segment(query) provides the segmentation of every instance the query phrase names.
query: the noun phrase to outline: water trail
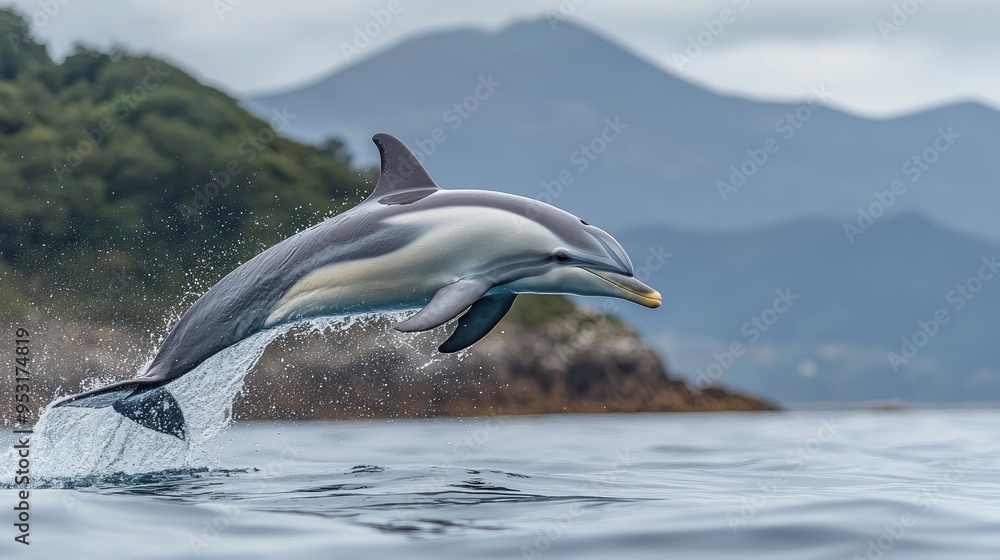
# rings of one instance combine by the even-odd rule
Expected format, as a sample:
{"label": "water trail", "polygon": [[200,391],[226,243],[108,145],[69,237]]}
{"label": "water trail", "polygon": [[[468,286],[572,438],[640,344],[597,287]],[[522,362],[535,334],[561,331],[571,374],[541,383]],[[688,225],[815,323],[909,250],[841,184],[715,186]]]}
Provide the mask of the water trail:
{"label": "water trail", "polygon": [[[178,469],[215,468],[219,461],[212,452],[217,446],[215,441],[231,423],[233,402],[243,386],[244,378],[260,359],[269,344],[290,330],[295,325],[286,325],[258,333],[214,355],[189,373],[166,386],[180,404],[186,420],[187,438],[183,440],[144,428],[114,412],[112,408],[95,409],[64,407],[43,410],[31,437],[31,472],[33,484],[43,480],[74,479],[120,473],[130,474]],[[360,318],[331,317],[307,321],[304,325],[310,331],[346,330]],[[17,457],[11,447],[0,460],[0,483],[11,483]]]}

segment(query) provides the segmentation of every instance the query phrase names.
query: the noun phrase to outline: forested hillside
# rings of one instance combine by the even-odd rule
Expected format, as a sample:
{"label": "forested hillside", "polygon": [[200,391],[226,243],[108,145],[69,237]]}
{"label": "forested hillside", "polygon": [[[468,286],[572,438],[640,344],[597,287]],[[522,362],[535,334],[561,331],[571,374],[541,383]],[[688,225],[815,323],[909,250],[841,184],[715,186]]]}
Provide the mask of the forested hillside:
{"label": "forested hillside", "polygon": [[205,289],[243,260],[305,226],[358,202],[369,188],[341,155],[285,139],[281,133],[297,115],[282,110],[263,120],[244,111],[230,96],[201,84],[180,69],[153,57],[99,52],[80,47],[62,62],[52,61],[45,47],[35,40],[25,19],[11,10],[0,10],[0,276],[0,304],[15,317],[23,315],[31,300],[48,302],[93,320],[158,321],[164,309],[177,304],[179,291]]}

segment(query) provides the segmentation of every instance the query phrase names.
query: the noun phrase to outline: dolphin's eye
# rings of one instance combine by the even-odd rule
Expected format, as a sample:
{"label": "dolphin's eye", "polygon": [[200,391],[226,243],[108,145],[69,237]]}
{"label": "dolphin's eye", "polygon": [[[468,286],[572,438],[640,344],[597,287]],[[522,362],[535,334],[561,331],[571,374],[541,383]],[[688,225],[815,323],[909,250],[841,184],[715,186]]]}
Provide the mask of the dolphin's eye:
{"label": "dolphin's eye", "polygon": [[564,263],[570,260],[570,255],[566,252],[561,250],[554,253],[553,257],[555,261],[560,263]]}

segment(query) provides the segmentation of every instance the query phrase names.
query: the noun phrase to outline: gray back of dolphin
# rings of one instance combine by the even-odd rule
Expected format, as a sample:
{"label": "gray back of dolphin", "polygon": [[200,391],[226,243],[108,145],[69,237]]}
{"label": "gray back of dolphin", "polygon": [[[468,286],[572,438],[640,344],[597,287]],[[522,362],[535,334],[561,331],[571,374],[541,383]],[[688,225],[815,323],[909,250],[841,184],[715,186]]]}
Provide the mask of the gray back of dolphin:
{"label": "gray back of dolphin", "polygon": [[178,321],[141,377],[65,398],[52,406],[111,407],[146,427],[184,438],[184,420],[179,406],[163,385],[187,373],[213,355],[260,331],[282,324],[318,316],[424,307],[420,312],[395,327],[406,332],[432,329],[465,312],[453,334],[440,348],[443,353],[464,349],[488,334],[510,308],[517,293],[503,286],[535,267],[539,275],[552,265],[549,256],[505,254],[485,261],[482,266],[447,286],[429,285],[381,298],[364,293],[358,297],[327,300],[311,296],[328,271],[389,261],[410,247],[408,258],[414,259],[415,243],[427,243],[426,234],[436,225],[405,219],[405,214],[430,215],[444,210],[473,213],[476,207],[509,213],[513,216],[543,218],[548,232],[569,243],[609,254],[607,267],[630,277],[633,270],[626,254],[608,234],[556,208],[516,196],[486,191],[446,191],[438,187],[415,157],[399,140],[385,133],[372,137],[380,152],[381,173],[374,191],[363,203],[345,213],[315,225],[262,252],[230,273],[205,293]]}

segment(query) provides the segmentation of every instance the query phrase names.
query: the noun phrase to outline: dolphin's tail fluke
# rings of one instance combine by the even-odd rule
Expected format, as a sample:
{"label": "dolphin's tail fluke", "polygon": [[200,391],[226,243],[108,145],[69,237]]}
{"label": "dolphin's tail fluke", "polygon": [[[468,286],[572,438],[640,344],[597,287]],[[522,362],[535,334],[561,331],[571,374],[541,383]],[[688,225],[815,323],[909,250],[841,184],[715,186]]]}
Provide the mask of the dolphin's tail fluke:
{"label": "dolphin's tail fluke", "polygon": [[65,406],[92,408],[104,408],[110,406],[117,412],[144,427],[182,439],[186,437],[184,416],[180,406],[176,400],[164,386],[160,385],[161,381],[156,379],[140,378],[112,384],[63,399],[52,404],[52,408]]}
{"label": "dolphin's tail fluke", "polygon": [[169,391],[161,386],[156,388],[138,393],[117,401],[112,406],[115,411],[147,428],[185,440],[185,420],[179,404]]}

